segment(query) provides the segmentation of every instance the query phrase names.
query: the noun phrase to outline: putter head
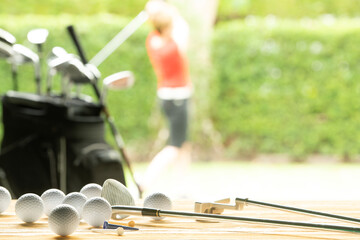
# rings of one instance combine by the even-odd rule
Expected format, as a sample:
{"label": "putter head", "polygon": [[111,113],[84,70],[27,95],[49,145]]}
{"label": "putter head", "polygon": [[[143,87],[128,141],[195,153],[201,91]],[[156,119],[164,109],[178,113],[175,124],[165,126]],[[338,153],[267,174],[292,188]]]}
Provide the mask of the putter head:
{"label": "putter head", "polygon": [[34,52],[28,48],[20,44],[14,44],[13,47],[14,52],[13,59],[14,63],[18,65],[31,62],[32,63],[38,63],[39,61],[39,56]]}
{"label": "putter head", "polygon": [[[105,198],[110,204],[111,206],[118,205],[128,205],[133,206],[135,205],[135,201],[133,197],[126,187],[123,184],[116,180],[112,179],[107,179],[104,183],[102,187],[101,197]],[[123,215],[113,214],[112,217],[114,219],[122,219],[127,217],[129,215]]]}
{"label": "putter head", "polygon": [[124,71],[116,73],[115,73],[107,77],[103,80],[103,86],[107,88],[107,89],[116,90],[120,90],[129,88],[133,86],[135,79],[133,73],[130,71]]}
{"label": "putter head", "polygon": [[34,29],[28,32],[27,37],[28,41],[33,44],[43,44],[45,42],[47,38],[49,33],[47,29],[41,28],[37,28],[39,29]]}
{"label": "putter head", "polygon": [[236,210],[242,210],[244,206],[244,202],[235,200],[235,205],[228,204],[230,203],[230,198],[225,198],[227,199],[223,199],[213,202],[195,202],[195,212],[200,213],[219,214],[221,214],[225,209]]}
{"label": "putter head", "polygon": [[2,29],[0,29],[0,41],[7,44],[11,45],[15,44],[16,40],[16,39],[13,35],[6,31]]}

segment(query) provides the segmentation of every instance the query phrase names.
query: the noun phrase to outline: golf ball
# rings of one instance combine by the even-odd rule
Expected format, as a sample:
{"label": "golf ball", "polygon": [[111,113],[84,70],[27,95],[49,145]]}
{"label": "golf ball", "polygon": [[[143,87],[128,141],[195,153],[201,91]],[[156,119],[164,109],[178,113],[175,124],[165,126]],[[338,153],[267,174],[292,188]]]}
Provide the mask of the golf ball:
{"label": "golf ball", "polygon": [[79,225],[80,221],[80,219],[79,215],[77,211],[73,206],[66,204],[61,204],[56,207],[51,212],[48,219],[49,228],[55,233],[61,236],[67,236],[71,234],[76,230]]}
{"label": "golf ball", "polygon": [[90,183],[86,185],[80,190],[80,193],[84,194],[88,199],[94,197],[101,197],[101,195],[102,187],[98,184],[94,183]]}
{"label": "golf ball", "polygon": [[[144,207],[160,209],[161,210],[171,210],[172,206],[172,203],[170,198],[164,194],[162,193],[153,193],[145,198],[144,203]],[[158,220],[160,220],[164,218],[165,217],[153,217],[153,219]]]}
{"label": "golf ball", "polygon": [[58,205],[62,203],[65,197],[65,195],[61,190],[57,189],[47,189],[41,196],[41,197],[44,203],[44,211],[47,216],[49,216],[52,210]]}
{"label": "golf ball", "polygon": [[62,203],[63,204],[68,204],[74,207],[77,211],[81,219],[82,217],[82,213],[83,207],[87,199],[85,195],[81,193],[77,192],[73,192],[68,194],[67,194],[64,199]]}
{"label": "golf ball", "polygon": [[104,222],[109,220],[111,216],[112,211],[111,206],[107,200],[101,197],[93,197],[95,198],[88,199],[84,205],[83,210],[83,219],[90,225],[94,227],[99,227],[103,226]]}
{"label": "golf ball", "polygon": [[28,193],[23,195],[16,201],[15,208],[15,210],[16,216],[25,222],[30,223],[37,221],[42,215],[44,210],[44,206],[43,201],[38,195],[32,193]]}
{"label": "golf ball", "polygon": [[8,190],[4,187],[0,186],[0,213],[4,212],[9,207],[11,200],[11,196]]}

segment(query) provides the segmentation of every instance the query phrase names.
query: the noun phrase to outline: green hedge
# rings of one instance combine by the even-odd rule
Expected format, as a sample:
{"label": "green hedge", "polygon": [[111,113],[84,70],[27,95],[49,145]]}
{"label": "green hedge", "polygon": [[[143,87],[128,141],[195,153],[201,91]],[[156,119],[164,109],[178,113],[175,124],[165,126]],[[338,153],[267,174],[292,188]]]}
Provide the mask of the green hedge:
{"label": "green hedge", "polygon": [[[222,137],[217,144],[223,144],[227,153],[232,156],[241,154],[268,153],[286,153],[299,158],[315,153],[338,155],[349,157],[357,155],[359,150],[360,103],[358,99],[360,91],[358,82],[360,49],[357,44],[360,37],[360,21],[356,19],[352,20],[335,20],[331,17],[313,20],[307,19],[299,21],[282,20],[273,18],[249,18],[243,21],[234,21],[230,23],[217,25],[214,33],[213,50],[213,71],[202,71],[206,73],[215,72],[211,79],[208,99],[200,99],[196,101],[212,101],[209,116]],[[145,151],[145,146],[153,141],[158,130],[159,111],[153,114],[156,104],[155,92],[156,86],[155,77],[147,56],[144,44],[149,28],[145,24],[107,59],[99,67],[103,77],[118,71],[131,70],[135,73],[136,81],[134,88],[120,92],[109,92],[108,105],[118,127],[130,147],[135,147],[137,152]],[[50,35],[44,47],[48,53],[54,45],[63,47],[69,52],[77,53],[65,29],[67,25],[73,24],[78,33],[86,55],[90,59],[131,20],[107,14],[91,16],[78,16],[62,15],[54,17],[44,16],[0,16],[0,27],[9,31],[15,35],[19,43],[32,47],[26,40],[26,34],[31,28],[44,27],[50,29]],[[32,66],[19,66],[20,91],[35,92],[35,87]],[[10,66],[0,58],[0,72],[1,78],[0,95],[12,88]],[[204,142],[201,133],[202,129],[191,129],[200,136],[192,136],[195,143],[201,147]],[[91,88],[84,88],[86,94],[93,95]],[[59,78],[55,78],[56,88],[59,89]],[[195,109],[203,104],[195,103]],[[45,77],[46,69],[42,71]]]}
{"label": "green hedge", "polygon": [[252,15],[265,17],[269,15],[274,15],[283,18],[298,18],[309,17],[313,18],[325,14],[331,14],[338,17],[357,17],[360,12],[360,6],[359,1],[355,0],[288,0],[284,1],[274,0],[227,0],[223,1],[219,0],[218,19],[221,20],[227,20],[237,18],[241,18]]}
{"label": "green hedge", "polygon": [[315,153],[337,155],[345,157],[352,157],[358,154],[360,149],[360,87],[359,80],[360,72],[359,55],[360,20],[316,20],[296,21],[252,18],[245,21],[238,21],[217,26],[213,48],[213,60],[217,73],[213,80],[211,96],[212,106],[212,118],[222,135],[224,143],[232,154],[272,153],[286,153],[299,158]]}

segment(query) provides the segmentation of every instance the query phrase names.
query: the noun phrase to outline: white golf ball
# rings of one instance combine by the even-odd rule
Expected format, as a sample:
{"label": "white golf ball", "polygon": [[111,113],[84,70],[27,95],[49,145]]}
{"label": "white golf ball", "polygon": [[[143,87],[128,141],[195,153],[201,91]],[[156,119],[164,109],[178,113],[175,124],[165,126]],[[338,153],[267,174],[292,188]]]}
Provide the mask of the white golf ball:
{"label": "white golf ball", "polygon": [[104,222],[109,220],[111,216],[112,211],[111,206],[107,200],[101,197],[93,197],[95,198],[88,199],[85,204],[83,208],[83,219],[90,225],[94,227],[99,227],[103,226]]}
{"label": "white golf ball", "polygon": [[[171,210],[172,208],[172,203],[170,198],[164,194],[162,193],[153,193],[145,198],[144,203],[144,207],[160,209],[161,210]],[[164,218],[165,217],[151,217],[156,220],[160,220]]]}
{"label": "white golf ball", "polygon": [[48,219],[48,223],[51,230],[55,233],[61,236],[67,236],[71,234],[76,230],[79,225],[80,221],[80,217],[77,211],[73,206],[66,204],[60,204],[52,210]]}
{"label": "white golf ball", "polygon": [[90,183],[86,185],[80,190],[80,193],[84,194],[88,199],[94,197],[101,197],[102,186],[98,185],[100,184],[92,183]]}
{"label": "white golf ball", "polygon": [[8,209],[9,206],[11,201],[11,196],[9,191],[4,187],[0,186],[0,213],[1,213]]}
{"label": "white golf ball", "polygon": [[85,195],[81,193],[77,192],[73,192],[68,194],[67,194],[64,199],[62,203],[63,204],[68,204],[72,206],[77,210],[80,217],[81,219],[82,217],[82,213],[83,207],[87,199]]}
{"label": "white golf ball", "polygon": [[57,206],[62,203],[65,197],[65,195],[61,190],[57,189],[47,189],[41,196],[41,197],[44,203],[44,211],[47,216],[49,216],[52,210]]}
{"label": "white golf ball", "polygon": [[15,212],[18,218],[25,222],[30,223],[37,221],[42,216],[44,209],[44,205],[42,199],[37,195],[32,193],[28,193],[23,195],[16,201],[15,208]]}

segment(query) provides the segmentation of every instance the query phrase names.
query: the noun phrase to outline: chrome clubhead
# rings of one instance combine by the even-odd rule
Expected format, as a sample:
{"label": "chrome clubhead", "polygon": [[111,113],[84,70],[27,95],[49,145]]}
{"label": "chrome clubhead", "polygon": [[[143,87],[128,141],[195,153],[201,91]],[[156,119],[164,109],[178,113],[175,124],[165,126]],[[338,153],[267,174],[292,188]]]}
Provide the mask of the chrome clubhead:
{"label": "chrome clubhead", "polygon": [[116,90],[120,90],[129,88],[133,86],[135,79],[133,73],[130,71],[124,71],[116,73],[115,73],[107,77],[103,80],[103,86],[107,88],[107,89]]}
{"label": "chrome clubhead", "polygon": [[0,41],[5,43],[11,45],[15,44],[16,40],[16,39],[13,35],[6,31],[2,29],[0,29]]}
{"label": "chrome clubhead", "polygon": [[34,52],[28,48],[20,44],[14,44],[13,47],[14,52],[13,59],[11,60],[15,61],[12,63],[19,65],[30,62],[33,63],[39,63],[39,56]]}
{"label": "chrome clubhead", "polygon": [[41,28],[37,28],[39,29],[34,29],[28,32],[27,37],[28,41],[32,43],[37,45],[42,44],[46,41],[47,38],[49,33],[47,29]]}
{"label": "chrome clubhead", "polygon": [[14,51],[12,47],[13,46],[6,43],[0,41],[0,58],[3,58],[8,59],[14,55]]}

